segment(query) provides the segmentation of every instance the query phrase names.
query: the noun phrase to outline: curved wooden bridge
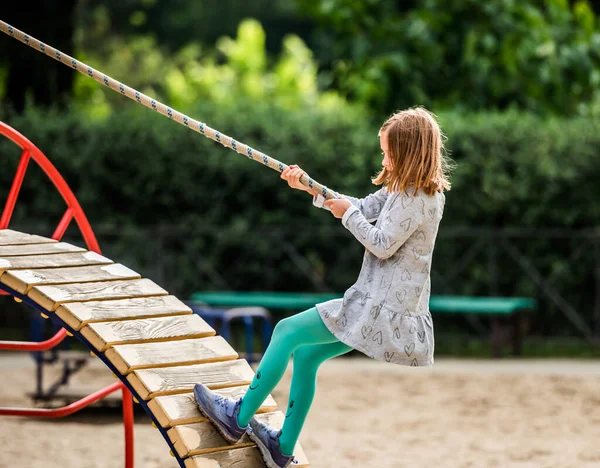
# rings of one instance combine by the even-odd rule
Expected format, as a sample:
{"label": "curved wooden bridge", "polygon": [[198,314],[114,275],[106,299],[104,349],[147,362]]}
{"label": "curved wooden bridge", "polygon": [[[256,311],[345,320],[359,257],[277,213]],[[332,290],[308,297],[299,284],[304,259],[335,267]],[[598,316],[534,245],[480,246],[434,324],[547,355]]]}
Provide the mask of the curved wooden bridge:
{"label": "curved wooden bridge", "polygon": [[[57,323],[87,346],[127,387],[150,416],[182,467],[264,467],[256,446],[246,437],[235,446],[227,443],[197,409],[192,391],[195,384],[201,382],[227,396],[238,397],[245,392],[254,375],[250,365],[198,315],[192,313],[189,307],[158,285],[128,268],[92,251],[67,243],[40,236],[5,229],[0,231],[0,288],[37,309],[45,316]],[[284,416],[270,396],[260,410],[260,416],[276,427],[283,423]],[[299,445],[295,451],[297,467],[309,466]]]}

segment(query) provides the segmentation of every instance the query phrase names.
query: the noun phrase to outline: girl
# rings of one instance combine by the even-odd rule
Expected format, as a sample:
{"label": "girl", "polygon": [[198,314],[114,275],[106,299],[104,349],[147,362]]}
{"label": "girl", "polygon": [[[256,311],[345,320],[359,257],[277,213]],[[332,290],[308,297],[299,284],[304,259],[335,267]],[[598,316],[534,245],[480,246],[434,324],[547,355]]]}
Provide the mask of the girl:
{"label": "girl", "polygon": [[[293,188],[312,193],[314,206],[330,210],[366,249],[359,277],[342,298],[318,304],[313,308],[279,322],[247,393],[237,401],[219,396],[200,383],[194,391],[200,409],[216,426],[226,439],[235,444],[248,429],[249,437],[255,441],[268,467],[283,468],[292,464],[294,448],[314,396],[317,370],[324,361],[356,349],[375,359],[408,366],[429,366],[433,364],[434,338],[432,318],[429,311],[430,273],[433,249],[445,201],[444,191],[450,189],[447,173],[447,164],[443,154],[442,133],[433,115],[422,107],[397,112],[385,122],[378,133],[383,154],[382,169],[372,182],[384,187],[362,199],[335,194],[340,198],[327,200],[299,181],[305,173],[297,166],[289,166],[280,176]],[[288,407],[283,428],[278,432],[252,417],[283,375],[292,354],[294,366]]]}

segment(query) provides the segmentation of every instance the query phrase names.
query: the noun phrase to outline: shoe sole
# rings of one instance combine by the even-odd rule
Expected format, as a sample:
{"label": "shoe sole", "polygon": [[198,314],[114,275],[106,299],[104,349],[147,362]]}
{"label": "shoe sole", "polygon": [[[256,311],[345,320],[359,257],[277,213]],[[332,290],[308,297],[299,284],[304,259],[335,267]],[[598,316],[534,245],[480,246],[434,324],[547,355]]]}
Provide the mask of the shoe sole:
{"label": "shoe sole", "polygon": [[214,419],[207,413],[203,409],[200,404],[200,401],[196,392],[194,389],[194,394],[196,399],[197,406],[202,415],[203,415],[214,425],[217,430],[225,440],[233,445],[240,441],[244,434],[243,434],[237,439],[232,438],[228,433],[225,427],[221,424],[219,420]]}
{"label": "shoe sole", "polygon": [[249,438],[256,444],[259,451],[263,460],[268,468],[285,468],[289,467],[292,463],[294,459],[293,457],[286,465],[282,467],[274,462],[270,452],[266,446],[262,442],[252,431],[248,433]]}

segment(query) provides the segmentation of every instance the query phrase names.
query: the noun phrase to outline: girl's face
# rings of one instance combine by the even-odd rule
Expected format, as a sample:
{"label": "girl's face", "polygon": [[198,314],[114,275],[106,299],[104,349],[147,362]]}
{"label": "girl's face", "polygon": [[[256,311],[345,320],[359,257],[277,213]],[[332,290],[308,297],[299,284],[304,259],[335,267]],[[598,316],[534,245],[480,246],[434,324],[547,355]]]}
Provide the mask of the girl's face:
{"label": "girl's face", "polygon": [[392,162],[389,155],[387,132],[382,132],[380,135],[380,144],[382,151],[384,157],[382,161],[382,165],[388,172],[392,172]]}

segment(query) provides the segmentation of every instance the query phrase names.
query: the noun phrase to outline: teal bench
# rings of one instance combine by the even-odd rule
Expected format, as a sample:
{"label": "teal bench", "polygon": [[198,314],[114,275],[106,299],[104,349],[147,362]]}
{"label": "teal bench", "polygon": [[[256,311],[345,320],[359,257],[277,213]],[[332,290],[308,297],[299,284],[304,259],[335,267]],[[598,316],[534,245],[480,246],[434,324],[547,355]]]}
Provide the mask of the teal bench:
{"label": "teal bench", "polygon": [[[522,312],[535,309],[536,301],[530,298],[512,297],[480,297],[458,296],[432,296],[430,300],[430,311],[434,314],[475,314],[489,317],[492,325],[491,343],[493,356],[498,357],[505,342],[507,323],[510,321],[512,349],[513,355],[520,355],[522,342],[521,325]],[[286,309],[305,310],[321,302],[341,297],[343,294],[327,293],[297,293],[275,292],[252,292],[217,291],[213,292],[197,292],[192,294],[191,300],[205,303],[209,305],[222,307],[257,306],[269,309]]]}

